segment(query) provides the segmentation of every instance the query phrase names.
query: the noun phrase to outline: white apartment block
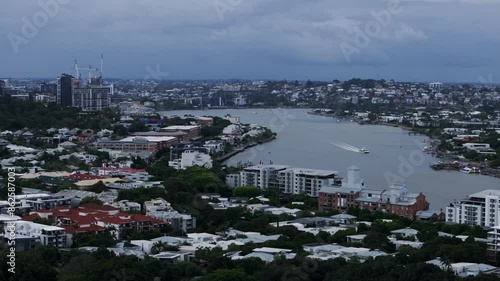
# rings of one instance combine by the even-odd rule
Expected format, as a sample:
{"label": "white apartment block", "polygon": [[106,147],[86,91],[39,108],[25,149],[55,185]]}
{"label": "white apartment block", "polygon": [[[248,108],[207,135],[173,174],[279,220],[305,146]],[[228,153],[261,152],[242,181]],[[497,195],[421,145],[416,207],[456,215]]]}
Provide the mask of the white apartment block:
{"label": "white apartment block", "polygon": [[443,86],[443,84],[439,82],[432,82],[434,83],[429,83],[429,88],[434,89],[438,89],[438,90],[442,88]]}
{"label": "white apartment block", "polygon": [[461,201],[450,204],[450,206],[446,208],[446,222],[453,223],[458,223],[470,225],[475,225],[491,227],[500,225],[500,190],[495,190],[489,189],[477,193],[471,194]]}
{"label": "white apartment block", "polygon": [[71,240],[71,236],[66,232],[64,228],[55,226],[50,226],[42,224],[35,223],[28,221],[23,221],[19,220],[19,221],[10,222],[5,225],[4,230],[4,236],[7,237],[10,235],[11,228],[15,226],[16,239],[31,238],[35,238],[37,242],[41,243],[43,245],[50,245],[59,248],[65,248],[70,246],[72,242]]}
{"label": "white apartment block", "polygon": [[274,188],[280,188],[284,193],[291,194],[306,194],[312,197],[317,197],[320,189],[325,186],[334,185],[335,181],[339,179],[336,175],[340,174],[336,171],[312,169],[294,168],[283,165],[257,165],[246,168],[240,172],[239,178],[235,175],[230,175],[226,178],[226,182],[232,187],[237,186],[256,186],[263,189]]}
{"label": "white apartment block", "polygon": [[490,252],[494,252],[492,256],[496,256],[496,253],[500,251],[500,226],[496,226],[494,227],[493,227],[492,231],[488,232],[488,237],[487,250]]}
{"label": "white apartment block", "polygon": [[240,186],[241,186],[241,175],[239,174],[228,174],[226,177],[226,184],[227,184],[229,188],[234,188]]}
{"label": "white apartment block", "polygon": [[158,198],[148,201],[144,202],[144,206],[146,211],[146,215],[154,218],[162,220],[169,223],[176,229],[180,229],[186,232],[188,230],[196,228],[196,218],[189,215],[181,214],[173,209],[170,203],[162,198]]}
{"label": "white apartment block", "polygon": [[240,116],[225,115],[224,119],[229,121],[233,124],[239,124],[241,123],[240,118]]}
{"label": "white apartment block", "polygon": [[267,188],[277,187],[277,176],[279,172],[289,168],[289,166],[281,165],[258,165],[254,166],[248,167],[241,171],[240,174],[241,186],[255,186],[259,187],[263,189],[269,189]]}
{"label": "white apartment block", "polygon": [[144,207],[146,212],[164,211],[168,211],[173,210],[170,203],[164,199],[162,198],[156,198],[158,199],[153,199],[149,201],[145,201],[144,203]]}
{"label": "white apartment block", "polygon": [[[28,213],[31,211],[35,211],[43,209],[51,209],[58,206],[71,204],[71,198],[63,195],[42,193],[34,193],[32,194],[24,194],[16,195],[15,199],[15,203],[17,211],[24,213]],[[0,204],[0,211],[4,205],[5,204]]]}
{"label": "white apartment block", "polygon": [[140,204],[136,202],[131,202],[127,200],[122,200],[120,201],[111,203],[109,205],[119,209],[122,211],[127,212],[140,212],[141,210],[141,204]]}
{"label": "white apartment block", "polygon": [[334,185],[335,179],[339,173],[336,171],[321,170],[313,169],[289,168],[278,172],[277,180],[279,188],[285,193],[290,194],[306,194],[312,197],[317,197],[319,191],[322,187]]}
{"label": "white apartment block", "polygon": [[169,166],[174,168],[177,170],[183,170],[195,166],[203,167],[208,169],[212,168],[213,163],[211,156],[207,154],[201,152],[195,151],[186,151],[182,153],[181,158],[169,162]]}

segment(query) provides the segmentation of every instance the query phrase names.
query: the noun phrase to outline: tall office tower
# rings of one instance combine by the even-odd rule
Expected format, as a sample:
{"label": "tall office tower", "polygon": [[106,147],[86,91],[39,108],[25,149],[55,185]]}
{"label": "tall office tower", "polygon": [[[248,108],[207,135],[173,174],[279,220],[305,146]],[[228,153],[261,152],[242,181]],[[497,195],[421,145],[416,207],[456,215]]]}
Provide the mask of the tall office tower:
{"label": "tall office tower", "polygon": [[74,83],[73,76],[68,74],[63,74],[58,78],[57,87],[57,103],[62,106],[64,107],[73,106],[73,101]]}

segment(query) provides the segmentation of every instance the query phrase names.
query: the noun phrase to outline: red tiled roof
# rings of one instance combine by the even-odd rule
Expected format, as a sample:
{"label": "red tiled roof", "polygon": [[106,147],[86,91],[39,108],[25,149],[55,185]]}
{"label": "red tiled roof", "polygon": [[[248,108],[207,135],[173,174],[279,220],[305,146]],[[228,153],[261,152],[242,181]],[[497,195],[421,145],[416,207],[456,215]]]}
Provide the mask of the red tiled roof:
{"label": "red tiled roof", "polygon": [[37,210],[36,213],[53,213],[53,211],[51,210],[43,209],[39,209],[41,210]]}
{"label": "red tiled roof", "polygon": [[110,216],[108,213],[93,213],[92,216],[96,218],[97,219],[98,219]]}
{"label": "red tiled roof", "polygon": [[79,227],[77,230],[77,232],[93,232],[102,231],[106,230],[106,228],[95,224],[91,224],[90,226],[86,227]]}
{"label": "red tiled roof", "polygon": [[80,216],[79,214],[73,213],[71,214],[65,214],[61,216],[59,216],[59,218],[69,220],[80,225],[86,224],[90,224],[95,222],[97,220],[92,215],[84,216]]}
{"label": "red tiled roof", "polygon": [[123,217],[132,217],[132,214],[124,212],[120,212],[116,214],[116,216]]}
{"label": "red tiled roof", "polygon": [[132,217],[133,220],[138,221],[143,221],[141,222],[147,221],[151,221],[154,219],[151,217],[140,214],[133,214]]}
{"label": "red tiled roof", "polygon": [[123,219],[119,217],[115,216],[109,216],[107,217],[102,218],[99,220],[106,223],[115,224],[124,224],[134,222],[130,219]]}
{"label": "red tiled roof", "polygon": [[58,206],[54,208],[51,209],[51,211],[69,211],[71,209],[70,206],[64,205],[62,206]]}
{"label": "red tiled roof", "polygon": [[36,213],[32,213],[32,214],[22,217],[22,220],[27,221],[34,221],[32,220],[36,219],[41,217]]}
{"label": "red tiled roof", "polygon": [[153,218],[152,217],[152,222],[160,225],[166,224],[168,223],[164,221],[159,219]]}
{"label": "red tiled roof", "polygon": [[72,226],[69,225],[67,226],[62,227],[64,228],[66,233],[73,234],[77,233],[76,232],[76,228],[75,228]]}

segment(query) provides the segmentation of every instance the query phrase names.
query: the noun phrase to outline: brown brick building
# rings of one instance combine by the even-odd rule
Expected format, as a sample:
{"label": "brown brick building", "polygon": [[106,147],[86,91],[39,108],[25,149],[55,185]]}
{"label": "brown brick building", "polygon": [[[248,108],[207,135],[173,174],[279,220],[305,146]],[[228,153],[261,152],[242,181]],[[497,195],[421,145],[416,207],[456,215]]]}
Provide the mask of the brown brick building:
{"label": "brown brick building", "polygon": [[426,200],[425,195],[421,193],[410,193],[405,185],[397,184],[383,190],[378,190],[366,188],[364,181],[360,180],[358,167],[350,167],[348,170],[348,178],[342,182],[342,186],[328,186],[321,189],[318,194],[318,207],[319,211],[332,210],[346,211],[349,207],[353,207],[361,209],[367,209],[371,211],[381,211],[396,214],[411,219],[415,219],[417,211],[424,211],[429,209],[429,204]]}
{"label": "brown brick building", "polygon": [[189,140],[201,138],[201,126],[193,125],[189,125],[187,126],[172,126],[166,127],[161,129],[161,132],[183,132],[188,134],[188,136]]}

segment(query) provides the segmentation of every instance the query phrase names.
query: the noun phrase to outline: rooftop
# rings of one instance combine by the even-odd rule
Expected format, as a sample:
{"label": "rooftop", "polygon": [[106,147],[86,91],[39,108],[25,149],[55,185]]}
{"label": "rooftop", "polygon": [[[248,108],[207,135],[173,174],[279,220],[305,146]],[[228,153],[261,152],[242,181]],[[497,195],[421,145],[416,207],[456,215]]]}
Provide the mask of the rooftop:
{"label": "rooftop", "polygon": [[167,136],[131,136],[120,140],[120,142],[132,142],[135,140],[140,139],[144,139],[148,141],[149,142],[163,142],[175,140],[177,139],[175,137]]}
{"label": "rooftop", "polygon": [[180,126],[182,125],[179,125],[175,126],[171,126],[163,128],[161,129],[164,130],[189,130],[198,128],[201,126],[195,125],[188,125]]}
{"label": "rooftop", "polygon": [[338,171],[328,170],[313,169],[295,168],[290,168],[286,170],[288,170],[292,171],[297,174],[301,174],[311,176],[327,176],[338,175],[339,173]]}
{"label": "rooftop", "polygon": [[283,165],[273,164],[269,164],[271,165],[256,165],[249,167],[248,167],[243,170],[255,170],[266,169],[270,169],[281,170],[289,168],[289,166]]}
{"label": "rooftop", "polygon": [[487,189],[480,192],[474,193],[468,196],[471,197],[476,197],[483,198],[487,196],[495,196],[500,197],[500,190],[492,189]]}

